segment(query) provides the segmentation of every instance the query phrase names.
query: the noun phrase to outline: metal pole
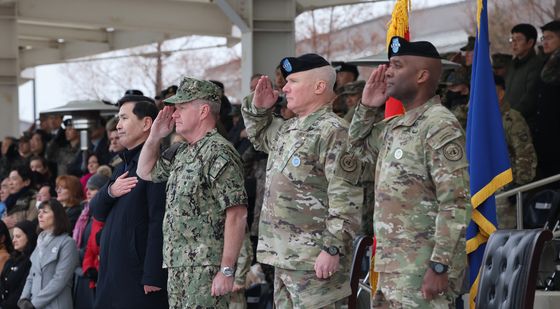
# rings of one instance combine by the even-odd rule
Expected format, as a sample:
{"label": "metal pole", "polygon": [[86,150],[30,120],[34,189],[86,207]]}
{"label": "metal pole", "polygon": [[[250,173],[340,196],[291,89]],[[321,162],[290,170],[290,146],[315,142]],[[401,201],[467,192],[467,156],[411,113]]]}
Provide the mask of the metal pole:
{"label": "metal pole", "polygon": [[520,191],[521,192],[517,192],[516,198],[517,218],[517,228],[518,230],[522,230],[523,228],[523,207],[522,196],[522,192]]}
{"label": "metal pole", "polygon": [[34,75],[34,78],[32,80],[32,87],[33,105],[33,118],[35,121],[37,116],[36,109],[37,111],[37,107],[36,84],[36,78]]}

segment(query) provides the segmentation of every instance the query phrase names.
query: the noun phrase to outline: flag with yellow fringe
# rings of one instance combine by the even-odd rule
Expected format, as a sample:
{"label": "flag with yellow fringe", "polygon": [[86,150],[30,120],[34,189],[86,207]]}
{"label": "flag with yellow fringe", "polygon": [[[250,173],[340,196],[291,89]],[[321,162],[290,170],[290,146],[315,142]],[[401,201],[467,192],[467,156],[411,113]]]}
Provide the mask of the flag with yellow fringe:
{"label": "flag with yellow fringe", "polygon": [[487,0],[477,0],[477,31],[472,68],[471,85],[471,93],[467,124],[467,156],[469,163],[471,201],[473,209],[471,220],[467,228],[467,251],[469,263],[470,308],[474,308],[479,279],[479,273],[487,240],[497,227],[495,192],[502,187],[512,181],[512,175],[495,86],[490,58],[488,29]]}
{"label": "flag with yellow fringe", "polygon": [[[409,23],[410,0],[397,0],[394,7],[388,27],[386,39],[386,46],[389,47],[390,43],[390,39],[394,36],[399,36],[405,38],[406,40],[410,40]],[[392,116],[404,114],[405,110],[403,104],[397,99],[390,97],[385,104],[385,118],[394,117]]]}

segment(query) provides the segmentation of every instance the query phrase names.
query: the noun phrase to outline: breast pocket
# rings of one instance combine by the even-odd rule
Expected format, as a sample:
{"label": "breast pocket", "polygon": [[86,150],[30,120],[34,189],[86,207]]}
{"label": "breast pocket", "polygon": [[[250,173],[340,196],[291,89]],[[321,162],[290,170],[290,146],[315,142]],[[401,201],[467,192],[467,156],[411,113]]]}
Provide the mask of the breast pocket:
{"label": "breast pocket", "polygon": [[281,172],[296,185],[303,185],[312,176],[319,172],[318,163],[318,156],[307,146],[302,143],[296,143],[282,159]]}
{"label": "breast pocket", "polygon": [[197,210],[202,197],[207,193],[203,184],[205,183],[201,176],[197,173],[193,173],[185,172],[177,178],[176,188],[176,195],[173,206],[177,214],[183,216],[192,215],[193,210],[195,215],[198,215]]}

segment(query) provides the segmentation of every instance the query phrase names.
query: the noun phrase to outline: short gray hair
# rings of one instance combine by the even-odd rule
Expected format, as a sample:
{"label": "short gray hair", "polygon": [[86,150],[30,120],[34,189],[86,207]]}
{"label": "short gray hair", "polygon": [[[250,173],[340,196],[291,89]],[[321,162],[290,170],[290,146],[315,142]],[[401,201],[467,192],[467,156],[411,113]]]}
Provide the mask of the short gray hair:
{"label": "short gray hair", "polygon": [[317,80],[323,80],[326,82],[327,86],[328,89],[333,90],[336,82],[336,70],[331,66],[325,66],[314,69],[315,73],[314,75]]}
{"label": "short gray hair", "polygon": [[210,109],[210,113],[213,115],[216,120],[218,120],[220,116],[221,102],[217,102],[205,100],[197,100],[197,104],[203,105],[204,104],[208,105]]}

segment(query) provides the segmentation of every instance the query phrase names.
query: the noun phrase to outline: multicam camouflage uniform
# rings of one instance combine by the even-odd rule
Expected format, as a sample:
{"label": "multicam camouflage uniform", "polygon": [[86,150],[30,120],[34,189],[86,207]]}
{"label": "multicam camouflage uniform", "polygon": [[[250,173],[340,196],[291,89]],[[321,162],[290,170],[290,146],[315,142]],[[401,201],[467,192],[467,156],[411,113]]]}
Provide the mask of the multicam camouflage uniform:
{"label": "multicam camouflage uniform", "polygon": [[[417,307],[428,308],[441,304],[452,304],[461,287],[466,265],[465,238],[467,222],[470,218],[469,183],[466,158],[464,153],[465,139],[463,131],[454,116],[440,104],[439,96],[435,96],[423,105],[408,111],[405,115],[396,117],[374,124],[372,120],[375,109],[359,105],[349,130],[350,153],[370,163],[376,162],[374,229],[377,240],[375,268],[380,273],[379,286],[393,307]],[[422,279],[428,267],[430,260],[449,265],[449,291],[428,303],[420,294]]]}
{"label": "multicam camouflage uniform", "polygon": [[151,177],[154,182],[167,181],[167,203],[163,226],[164,243],[163,248],[164,255],[163,264],[169,270],[168,287],[170,308],[204,307],[227,308],[227,297],[211,297],[212,280],[220,268],[224,242],[225,211],[229,206],[246,205],[247,201],[244,185],[241,160],[233,146],[213,129],[195,144],[178,143],[168,149],[160,158],[151,173]]}
{"label": "multicam camouflage uniform", "polygon": [[[235,273],[235,280],[234,284],[245,287],[246,277],[251,268],[251,264],[253,256],[253,251],[251,241],[248,232],[245,236],[237,261],[237,265]],[[245,288],[238,291],[230,293],[229,309],[247,309],[247,301],[245,297]]]}
{"label": "multicam camouflage uniform", "polygon": [[[256,149],[269,153],[265,193],[259,228],[257,255],[259,262],[275,266],[275,299],[277,308],[318,308],[333,304],[350,294],[349,271],[352,256],[351,245],[360,223],[360,216],[363,199],[363,191],[359,184],[363,165],[346,151],[347,129],[345,123],[326,106],[303,118],[293,118],[287,121],[273,117],[271,111],[258,109],[251,104],[250,98],[245,98],[241,109],[247,126],[247,132]],[[327,280],[317,279],[313,264],[324,246],[337,246],[341,252],[340,269]]]}
{"label": "multicam camouflage uniform", "polygon": [[[509,155],[513,176],[514,185],[522,185],[528,183],[533,180],[536,174],[537,160],[536,153],[533,145],[529,127],[520,112],[510,108],[509,102],[504,102],[501,106],[502,119]],[[500,229],[512,229],[516,227],[516,209],[515,204],[511,203],[508,198],[496,199],[498,225]]]}

